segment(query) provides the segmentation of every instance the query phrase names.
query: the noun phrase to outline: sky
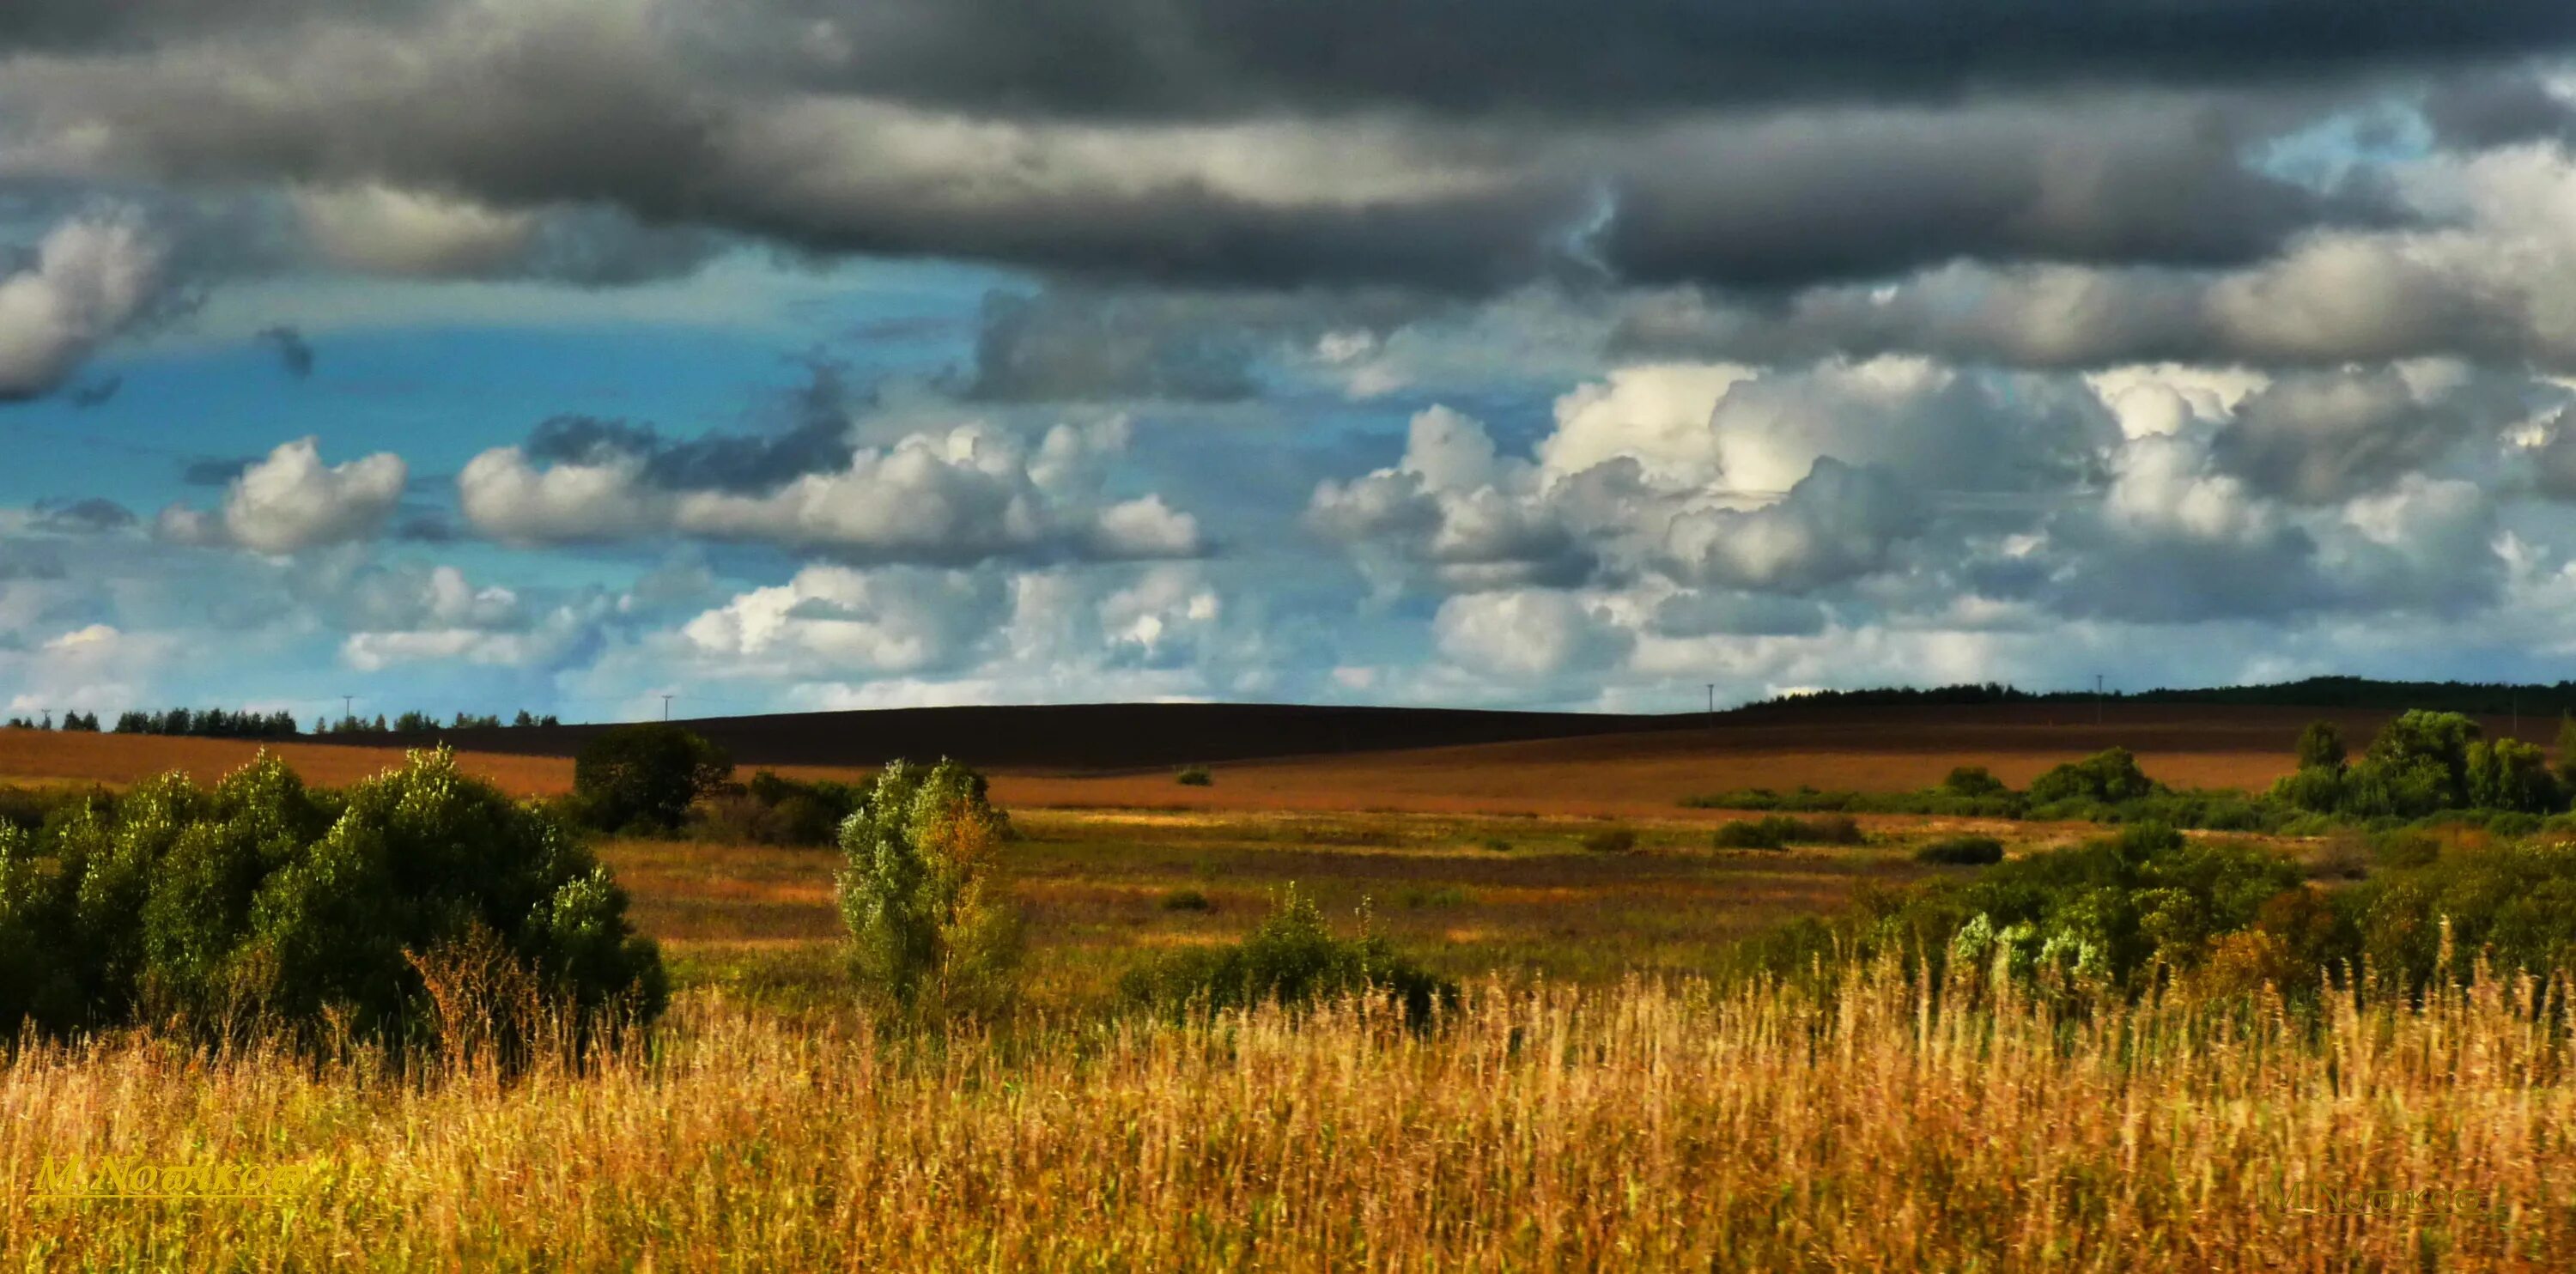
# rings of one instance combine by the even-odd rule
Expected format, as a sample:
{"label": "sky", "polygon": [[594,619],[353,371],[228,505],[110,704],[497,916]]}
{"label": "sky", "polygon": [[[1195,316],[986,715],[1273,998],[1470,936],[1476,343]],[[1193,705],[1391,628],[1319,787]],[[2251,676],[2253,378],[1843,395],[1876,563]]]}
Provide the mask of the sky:
{"label": "sky", "polygon": [[217,705],[321,715],[532,711],[591,721],[893,705],[1198,699],[1673,712],[1814,688],[2002,680],[2034,689],[2239,684],[2323,674],[2550,682],[2576,673],[2576,7],[2554,0],[2355,6],[2347,0],[1486,0],[1090,0],[13,0],[0,10],[0,691],[11,715]]}

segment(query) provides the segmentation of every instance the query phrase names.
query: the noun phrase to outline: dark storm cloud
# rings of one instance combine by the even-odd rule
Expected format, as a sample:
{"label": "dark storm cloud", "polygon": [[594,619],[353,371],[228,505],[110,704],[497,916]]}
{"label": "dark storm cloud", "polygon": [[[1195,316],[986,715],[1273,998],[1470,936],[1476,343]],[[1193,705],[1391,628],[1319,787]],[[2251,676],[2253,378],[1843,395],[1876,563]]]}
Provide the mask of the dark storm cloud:
{"label": "dark storm cloud", "polygon": [[11,0],[0,8],[0,53],[13,48],[59,49],[92,46],[133,46],[161,40],[288,24],[318,17],[351,20],[405,17],[433,10],[442,0]]}
{"label": "dark storm cloud", "polygon": [[854,391],[836,365],[808,361],[808,380],[787,398],[785,427],[774,432],[721,433],[692,438],[669,438],[651,425],[576,415],[560,416],[541,422],[521,448],[529,459],[540,463],[603,464],[623,457],[639,461],[654,488],[671,491],[765,492],[801,476],[845,469],[851,461],[850,419],[863,396]]}
{"label": "dark storm cloud", "polygon": [[2381,369],[2285,375],[2248,398],[2213,440],[2212,455],[2222,467],[2243,477],[2259,491],[2304,503],[2330,503],[2381,488],[2431,465],[2462,440],[2482,433],[2491,438],[2502,425],[2526,413],[2518,381],[2477,382],[2446,393],[2420,394],[2395,370]]}
{"label": "dark storm cloud", "polygon": [[298,329],[288,326],[277,326],[258,332],[255,341],[272,349],[289,375],[297,379],[308,379],[315,369],[316,355],[309,341]]}
{"label": "dark storm cloud", "polygon": [[105,406],[122,391],[123,377],[111,375],[88,381],[74,386],[65,393],[66,401],[76,409],[87,410]]}
{"label": "dark storm cloud", "polygon": [[209,487],[221,487],[229,485],[253,464],[257,463],[260,457],[236,457],[232,458],[205,458],[189,462],[182,470],[182,481],[190,486]]}
{"label": "dark storm cloud", "polygon": [[2535,73],[2447,77],[2429,89],[2421,107],[2426,122],[2441,141],[2457,146],[2484,147],[2576,137],[2576,104],[2550,90]]}
{"label": "dark storm cloud", "polygon": [[49,500],[40,502],[34,507],[36,529],[61,534],[82,535],[101,534],[127,529],[136,525],[138,519],[130,510],[114,501],[99,496],[74,500]]}
{"label": "dark storm cloud", "polygon": [[1452,303],[1399,289],[1207,292],[1091,287],[1069,283],[1031,294],[997,291],[987,295],[980,314],[973,365],[951,387],[965,399],[1008,402],[1151,400],[1218,403],[1248,400],[1261,392],[1256,366],[1265,355],[1311,344],[1327,333],[1385,334],[1412,322],[1453,310]]}
{"label": "dark storm cloud", "polygon": [[2393,66],[2517,56],[2576,42],[2576,10],[2554,0],[2458,0],[2435,4],[2357,4],[2349,0],[2100,0],[2078,4],[2047,0],[1702,0],[1497,0],[1469,6],[1450,0],[1110,0],[1078,5],[1031,5],[1017,0],[789,0],[746,22],[739,9],[681,5],[672,10],[737,70],[978,111],[1174,117],[1401,107],[1434,111],[1565,114],[1826,100],[1948,99],[1993,87],[2307,79]]}
{"label": "dark storm cloud", "polygon": [[2128,111],[2115,99],[2079,106],[1982,108],[1945,113],[1869,112],[1792,115],[1751,127],[1683,131],[1646,143],[1631,157],[1600,246],[1603,258],[1625,279],[1650,283],[1688,281],[1758,288],[1890,275],[1955,259],[2068,261],[2181,266],[2243,263],[2268,255],[2297,233],[2323,226],[2384,224],[2396,219],[2384,196],[2366,186],[2323,193],[2255,172],[2241,156],[2280,122],[2238,105],[2162,100]]}
{"label": "dark storm cloud", "polygon": [[[1961,258],[2201,265],[2251,262],[2317,226],[2383,223],[2391,214],[2373,190],[2314,190],[2249,169],[2247,152],[2344,104],[2358,88],[2108,89],[1933,106],[1877,90],[1857,46],[1846,93],[1815,109],[1719,111],[1696,102],[1625,125],[1528,97],[1482,118],[1281,111],[1230,123],[1212,106],[1187,119],[1083,120],[1041,90],[971,115],[940,115],[873,96],[803,97],[775,75],[712,74],[690,37],[610,11],[550,10],[430,23],[404,45],[330,29],[273,50],[184,48],[155,56],[37,60],[11,69],[12,94],[38,128],[125,167],[192,184],[292,181],[326,201],[345,190],[436,192],[459,216],[535,216],[526,238],[459,253],[411,218],[342,228],[357,268],[509,274],[612,284],[689,270],[736,234],[811,252],[976,259],[1029,268],[1081,285],[1278,289],[1394,286],[1469,295],[1606,267],[1615,279],[1769,289],[1894,273]],[[1232,391],[1218,359],[1034,375],[1165,383],[1191,397]],[[1113,7],[1070,20],[1150,46],[1159,7]],[[1521,16],[1573,22],[1570,8],[1480,13],[1457,38],[1470,47]],[[1701,20],[1676,6],[1587,16],[1586,29]],[[1730,83],[1734,43],[1694,48],[1708,83]],[[1741,5],[1729,21],[1754,33],[1802,22]],[[948,30],[945,8],[919,11],[887,40]],[[1321,28],[1360,23],[1363,10],[1336,6],[1310,16]],[[2285,28],[2322,10],[2300,5],[2260,10]],[[1007,357],[984,379],[999,396],[1015,392]],[[2032,10],[2018,19],[2041,28],[2082,23]],[[1377,14],[1396,30],[1419,16],[1401,7]]]}
{"label": "dark storm cloud", "polygon": [[1050,293],[1035,296],[995,293],[986,300],[966,397],[1000,401],[1092,401],[1137,399],[1220,402],[1245,400],[1258,392],[1251,365],[1255,353],[1249,333],[1238,327],[1174,326],[1170,305],[1159,298]]}

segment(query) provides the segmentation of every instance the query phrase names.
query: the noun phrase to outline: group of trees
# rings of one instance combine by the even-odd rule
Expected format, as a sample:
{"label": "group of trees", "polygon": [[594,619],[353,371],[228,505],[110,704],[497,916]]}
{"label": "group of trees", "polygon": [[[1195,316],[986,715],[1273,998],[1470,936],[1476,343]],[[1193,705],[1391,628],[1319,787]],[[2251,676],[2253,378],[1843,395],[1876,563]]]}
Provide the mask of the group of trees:
{"label": "group of trees", "polygon": [[485,993],[468,1012],[494,1040],[525,1039],[545,1024],[529,1015],[563,1011],[580,1023],[604,1013],[646,1022],[661,1010],[667,990],[657,950],[628,925],[625,895],[553,816],[458,771],[450,752],[415,752],[403,767],[343,791],[308,789],[286,765],[269,755],[206,789],[175,773],[118,795],[91,794],[50,814],[38,828],[0,822],[0,1027],[11,1036],[25,1023],[52,1033],[174,1022],[203,1036],[277,1027],[307,1038],[338,1026],[393,1043],[437,1046],[457,1023],[457,994]]}
{"label": "group of trees", "polygon": [[1752,706],[1771,714],[1804,706],[1967,706],[2019,703],[2077,704],[2104,699],[2143,703],[2231,704],[2325,709],[2398,710],[2429,707],[2438,711],[2494,715],[2576,713],[2576,681],[2541,684],[2385,681],[2346,676],[2321,676],[2288,683],[2245,686],[2097,692],[2091,690],[2031,691],[1993,683],[1942,686],[1813,691],[1780,696]]}
{"label": "group of trees", "polygon": [[843,823],[865,806],[865,787],[828,780],[801,781],[762,769],[746,783],[733,781],[734,763],[721,747],[682,727],[662,722],[614,727],[597,735],[577,757],[569,811],[577,822],[607,833],[643,836],[693,835],[723,842],[817,847],[836,845]]}
{"label": "group of trees", "polygon": [[[265,711],[176,708],[159,712],[129,711],[119,714],[113,729],[122,734],[269,739],[293,738],[303,734],[295,717],[288,710]],[[350,715],[336,720],[318,719],[311,733],[316,737],[365,737],[430,736],[444,730],[554,727],[561,723],[554,714],[540,716],[522,709],[506,725],[498,714],[475,715],[461,711],[445,724],[430,714],[412,710],[390,720],[381,714],[371,719]],[[100,719],[95,713],[65,712],[57,727],[50,712],[37,718],[12,717],[4,728],[100,732]]]}
{"label": "group of trees", "polygon": [[2032,852],[1989,866],[1974,878],[1868,895],[1842,917],[1784,925],[1737,953],[1743,969],[1796,978],[1826,962],[1901,953],[1940,974],[1996,972],[2033,986],[2139,996],[2160,985],[2202,995],[2228,995],[2268,984],[2295,1002],[2311,1000],[2328,981],[2378,994],[2412,998],[2442,978],[2465,983],[2484,961],[2495,973],[2543,975],[2576,967],[2576,845],[2521,843],[2454,849],[2403,863],[2386,862],[2363,881],[2330,889],[2308,883],[2294,860],[2257,843],[2183,836],[2147,822],[2081,844]]}
{"label": "group of trees", "polygon": [[128,711],[117,717],[115,733],[230,738],[292,738],[300,733],[295,717],[284,710],[266,713],[215,708],[196,710],[176,708],[163,712]]}
{"label": "group of trees", "polygon": [[382,713],[370,720],[352,715],[336,720],[318,721],[313,733],[318,736],[427,736],[446,730],[550,727],[560,725],[559,717],[551,714],[539,716],[522,709],[506,726],[498,714],[476,715],[460,711],[444,725],[432,714],[410,710],[389,721]]}
{"label": "group of trees", "polygon": [[2307,812],[2362,818],[2415,818],[2447,810],[2491,810],[2545,815],[2566,810],[2576,785],[2576,718],[2562,724],[2557,768],[2540,746],[2510,738],[2483,740],[2479,726],[2465,715],[2417,710],[2401,714],[2382,729],[2359,761],[2350,761],[2339,726],[2324,720],[2308,725],[2297,743],[2298,770],[2275,783],[2273,798]]}

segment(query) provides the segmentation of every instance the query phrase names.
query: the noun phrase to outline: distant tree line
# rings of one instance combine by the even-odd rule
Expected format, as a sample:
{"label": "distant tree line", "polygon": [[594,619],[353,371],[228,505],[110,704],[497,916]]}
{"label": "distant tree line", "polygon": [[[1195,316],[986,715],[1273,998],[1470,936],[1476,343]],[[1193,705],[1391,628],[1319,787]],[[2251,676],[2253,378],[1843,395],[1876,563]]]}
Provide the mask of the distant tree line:
{"label": "distant tree line", "polygon": [[409,736],[430,734],[444,730],[551,727],[562,724],[554,714],[538,716],[523,709],[506,725],[497,714],[481,715],[459,712],[449,722],[441,723],[434,715],[411,710],[389,720],[380,714],[371,720],[354,716],[318,723],[314,732],[317,736]]}
{"label": "distant tree line", "polygon": [[2089,703],[2097,701],[2399,711],[2420,708],[2476,715],[2503,715],[2516,712],[2544,716],[2576,713],[2576,681],[2539,684],[2386,681],[2347,676],[2319,676],[2295,682],[2248,686],[2095,692],[2090,690],[2028,691],[2000,683],[1963,684],[1928,688],[1896,687],[1817,691],[1777,696],[1751,706],[1768,712],[1807,706],[1966,706],[2017,703]]}
{"label": "distant tree line", "polygon": [[[127,711],[117,717],[113,731],[121,734],[268,739],[301,737],[304,733],[292,713],[281,709],[269,712],[176,708],[161,712]],[[316,720],[311,737],[429,735],[443,730],[551,727],[561,724],[557,715],[535,715],[523,709],[506,725],[498,715],[477,715],[459,712],[446,724],[426,712],[407,712],[389,721],[381,714],[370,720],[352,715],[336,720]],[[100,717],[75,711],[64,713],[58,726],[50,714],[34,719],[21,716],[8,719],[2,728],[100,733]]]}
{"label": "distant tree line", "polygon": [[2576,831],[2576,714],[2561,720],[2555,765],[2541,746],[2507,737],[2487,740],[2476,722],[2464,714],[2413,709],[2390,720],[2357,759],[2350,756],[2339,725],[2323,720],[2308,725],[2295,742],[2296,769],[2259,794],[2215,789],[2177,791],[2146,776],[2129,750],[2117,746],[2037,775],[2026,791],[2015,791],[1981,766],[1958,766],[1936,787],[1903,792],[1744,789],[1685,799],[1688,806],[1759,811],[1886,813],[2113,823],[2159,822],[2168,826],[2310,835],[2341,824],[2386,828],[2422,820],[2476,818],[2489,824],[2536,828],[2546,817],[2558,831]]}
{"label": "distant tree line", "polygon": [[248,711],[229,711],[219,708],[195,710],[176,708],[163,712],[128,711],[120,715],[115,726],[115,733],[230,738],[293,738],[300,732],[294,715],[283,710],[267,713]]}

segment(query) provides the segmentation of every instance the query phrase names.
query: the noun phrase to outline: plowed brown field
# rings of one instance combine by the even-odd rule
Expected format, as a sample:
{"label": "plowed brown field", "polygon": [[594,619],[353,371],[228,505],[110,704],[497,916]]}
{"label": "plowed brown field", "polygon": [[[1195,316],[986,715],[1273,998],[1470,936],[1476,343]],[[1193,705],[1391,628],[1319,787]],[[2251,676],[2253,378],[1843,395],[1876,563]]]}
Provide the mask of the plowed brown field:
{"label": "plowed brown field", "polygon": [[[2135,750],[2150,775],[2177,786],[2259,788],[2287,770],[2297,728],[2319,714],[2309,710],[2113,705],[2098,725],[2084,707],[1914,708],[1828,713],[1780,724],[1737,724],[1541,740],[1254,759],[1216,765],[1211,788],[1179,787],[1165,768],[1085,773],[1077,754],[1047,764],[994,766],[996,797],[1007,805],[1242,810],[1275,809],[1698,818],[1677,803],[1693,795],[1750,787],[1897,790],[1930,785],[1955,765],[1982,765],[2017,786],[2053,764],[2117,744]],[[244,741],[0,731],[0,779],[128,783],[168,769],[184,769],[208,780],[249,760],[263,745]],[[343,785],[398,762],[396,749],[294,743],[271,745],[313,783]],[[464,767],[519,795],[559,792],[570,785],[570,759],[467,751]],[[860,777],[873,768],[873,757],[852,757],[847,764],[782,767],[807,777]],[[2355,743],[2368,738],[2386,714],[2336,713]],[[2510,732],[2513,723],[2499,717],[2483,722],[2490,736]],[[2527,718],[2522,732],[2540,735],[2550,723]]]}

